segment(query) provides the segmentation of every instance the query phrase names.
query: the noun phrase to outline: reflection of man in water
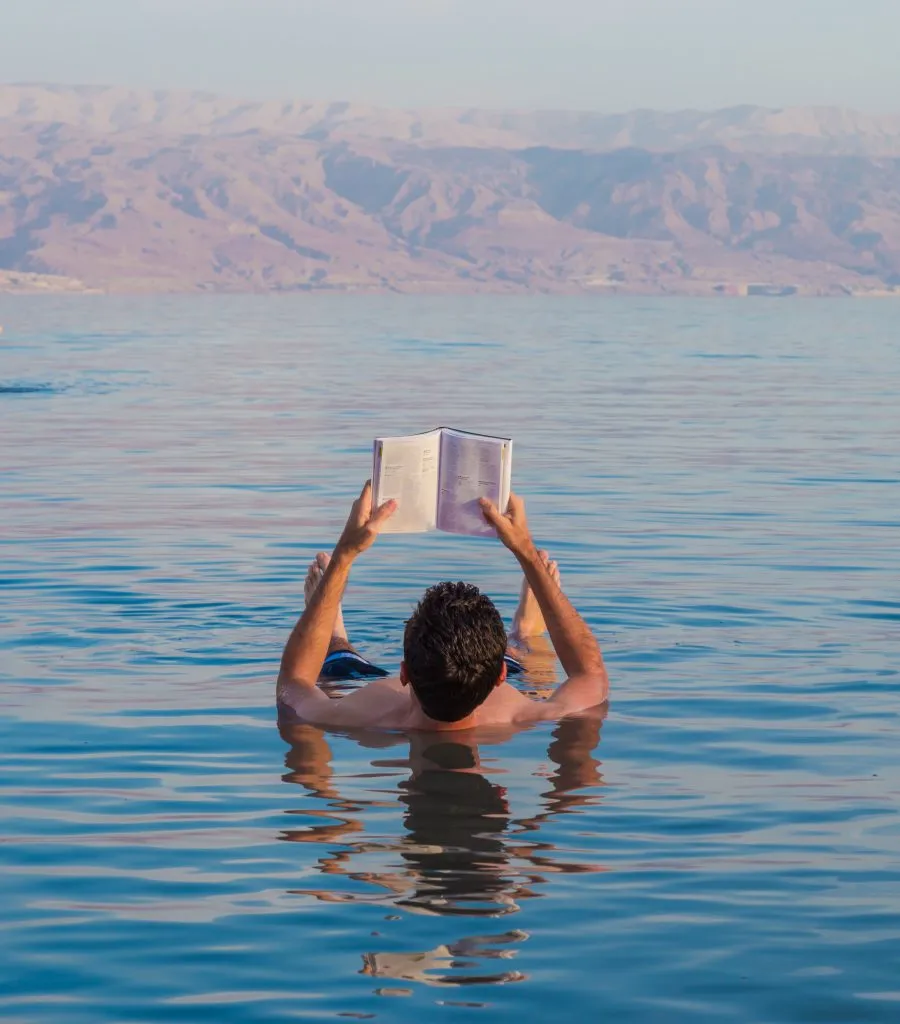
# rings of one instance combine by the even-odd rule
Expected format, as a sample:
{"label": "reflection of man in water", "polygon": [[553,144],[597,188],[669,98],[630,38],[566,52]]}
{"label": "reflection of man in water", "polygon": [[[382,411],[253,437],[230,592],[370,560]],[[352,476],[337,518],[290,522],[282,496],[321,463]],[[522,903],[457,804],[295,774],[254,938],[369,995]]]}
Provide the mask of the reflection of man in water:
{"label": "reflection of man in water", "polygon": [[508,861],[503,840],[510,813],[505,791],[479,772],[477,748],[439,735],[431,736],[431,742],[420,744],[417,771],[400,786],[400,799],[406,809],[404,820],[409,842],[400,852],[418,879],[415,895],[399,901],[402,905],[445,913],[484,914],[495,916],[505,903],[508,909],[517,909],[508,892],[509,882],[504,873]]}
{"label": "reflection of man in water", "polygon": [[480,726],[519,726],[585,711],[607,700],[608,681],[599,646],[592,633],[560,588],[556,566],[534,546],[521,499],[512,494],[506,514],[501,514],[489,501],[481,501],[483,514],[522,567],[525,583],[513,631],[515,641],[525,644],[548,629],[554,650],[569,678],[546,700],[533,700],[508,683],[507,634],[494,604],[473,586],[445,582],[429,589],[405,627],[403,660],[398,679],[380,678],[342,698],[332,698],[316,684],[324,670],[339,661],[355,675],[388,675],[359,656],[349,645],[341,614],[341,599],[354,559],[374,543],[380,529],[397,507],[393,500],[373,511],[371,486],[368,482],[357,500],[331,558],[321,553],[309,571],[306,590],[307,604],[284,649],[277,688],[279,710],[287,717],[324,725],[440,731],[465,729]]}
{"label": "reflection of man in water", "polygon": [[[333,776],[328,738],[316,726],[282,723],[282,735],[292,745],[286,760],[290,772],[284,780],[302,785],[318,803],[289,813],[312,818],[315,823],[283,832],[283,839],[318,847],[317,869],[326,878],[343,877],[366,886],[305,889],[299,892],[327,902],[374,903],[416,913],[455,918],[477,917],[488,927],[424,952],[364,951],[363,974],[438,985],[521,981],[522,973],[486,962],[513,959],[517,946],[528,939],[527,932],[514,928],[495,935],[485,918],[514,916],[524,900],[537,897],[551,875],[599,871],[599,865],[571,862],[539,835],[544,825],[556,815],[578,812],[599,802],[602,781],[593,752],[598,741],[602,714],[598,711],[564,719],[555,726],[547,754],[553,771],[532,773],[546,780],[538,814],[517,818],[505,790],[495,779],[498,767],[483,765],[475,733],[460,730],[451,735],[419,732],[407,736],[370,733],[358,734],[360,744],[382,747],[409,744],[409,761],[372,761],[371,771],[378,769],[378,781],[370,802],[354,788],[354,800],[342,798]],[[382,775],[388,766],[410,771],[397,782],[396,797],[403,810],[404,833],[395,839],[383,836],[377,822],[389,793]]]}

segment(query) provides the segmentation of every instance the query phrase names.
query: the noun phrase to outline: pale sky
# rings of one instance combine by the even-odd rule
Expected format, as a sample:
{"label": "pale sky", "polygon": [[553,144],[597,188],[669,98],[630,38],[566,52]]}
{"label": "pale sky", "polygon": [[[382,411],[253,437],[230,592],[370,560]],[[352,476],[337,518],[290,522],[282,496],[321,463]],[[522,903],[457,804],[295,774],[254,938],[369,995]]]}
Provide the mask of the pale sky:
{"label": "pale sky", "polygon": [[715,108],[745,103],[773,106],[816,104],[849,106],[878,113],[900,111],[900,0],[585,0],[0,0],[0,81],[111,84],[159,88],[198,88],[236,96],[347,100],[392,106],[466,106],[621,111],[637,108]]}

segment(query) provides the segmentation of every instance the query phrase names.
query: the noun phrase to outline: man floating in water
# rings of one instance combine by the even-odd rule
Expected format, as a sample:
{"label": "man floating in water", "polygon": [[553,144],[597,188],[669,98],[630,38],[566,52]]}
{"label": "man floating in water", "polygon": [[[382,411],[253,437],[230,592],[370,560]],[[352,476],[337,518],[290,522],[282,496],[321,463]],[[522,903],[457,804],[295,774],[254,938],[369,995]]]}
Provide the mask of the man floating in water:
{"label": "man floating in water", "polygon": [[277,687],[278,708],[308,722],[324,726],[446,731],[486,726],[520,726],[577,713],[601,705],[608,697],[608,679],[598,642],[560,588],[557,566],[533,544],[522,499],[512,494],[505,515],[487,500],[481,500],[482,513],[521,565],[525,580],[512,634],[520,643],[547,630],[567,679],[546,701],[529,698],[506,681],[512,659],[507,654],[507,634],[495,605],[475,587],[464,583],[441,583],[428,589],[407,623],[399,678],[378,678],[346,696],[334,699],[318,686],[319,677],[338,661],[354,676],[387,676],[353,651],[344,628],[341,601],[354,560],[372,545],[397,506],[393,500],[373,510],[371,482],[365,484],[331,557],[321,552],[309,569],[305,591],[306,608],[284,647]]}

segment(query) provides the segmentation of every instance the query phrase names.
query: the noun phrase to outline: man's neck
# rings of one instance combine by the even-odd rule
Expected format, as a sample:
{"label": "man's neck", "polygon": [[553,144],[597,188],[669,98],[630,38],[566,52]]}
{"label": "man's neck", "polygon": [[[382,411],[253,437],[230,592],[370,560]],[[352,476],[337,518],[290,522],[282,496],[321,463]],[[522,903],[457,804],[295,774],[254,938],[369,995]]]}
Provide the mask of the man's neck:
{"label": "man's neck", "polygon": [[447,722],[432,719],[424,712],[418,700],[412,691],[413,712],[408,723],[408,727],[419,730],[434,732],[448,732],[474,728],[477,723],[477,708],[469,715],[459,721]]}

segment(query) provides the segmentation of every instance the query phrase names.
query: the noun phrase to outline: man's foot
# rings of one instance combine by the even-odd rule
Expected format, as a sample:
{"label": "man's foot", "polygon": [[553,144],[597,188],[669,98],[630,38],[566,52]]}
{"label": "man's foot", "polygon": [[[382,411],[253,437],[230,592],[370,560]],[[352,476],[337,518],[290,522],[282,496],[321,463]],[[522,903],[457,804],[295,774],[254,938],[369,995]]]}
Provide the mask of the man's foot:
{"label": "man's foot", "polygon": [[[327,552],[319,552],[311,563],[309,567],[304,585],[304,597],[307,604],[321,581],[332,557]],[[342,606],[339,605],[332,632],[332,640],[343,641],[343,646],[350,646],[344,623],[342,611]]]}
{"label": "man's foot", "polygon": [[[518,607],[514,616],[512,628],[512,636],[518,639],[542,635],[546,630],[546,624],[537,601],[527,580],[523,580]],[[557,562],[550,559],[547,551],[541,550],[538,554],[542,562],[547,568],[554,582],[560,586],[560,575]]]}

